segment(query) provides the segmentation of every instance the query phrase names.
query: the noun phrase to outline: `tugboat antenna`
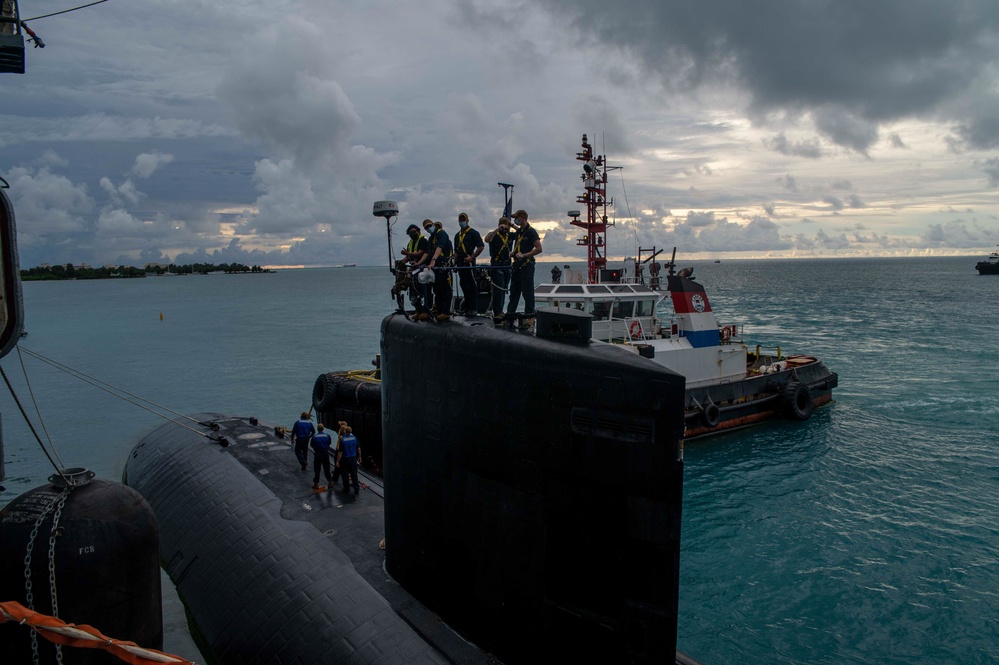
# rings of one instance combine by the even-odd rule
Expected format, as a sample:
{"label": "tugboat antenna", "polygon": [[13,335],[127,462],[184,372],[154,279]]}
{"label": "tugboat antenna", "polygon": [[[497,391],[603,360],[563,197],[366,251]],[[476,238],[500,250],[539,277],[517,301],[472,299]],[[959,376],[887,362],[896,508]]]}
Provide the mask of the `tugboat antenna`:
{"label": "tugboat antenna", "polygon": [[582,177],[585,193],[577,197],[577,202],[586,205],[586,220],[579,219],[579,215],[573,216],[570,223],[583,229],[585,233],[583,237],[577,240],[577,245],[586,247],[587,251],[588,274],[587,278],[589,283],[598,283],[601,269],[606,268],[606,228],[615,224],[607,218],[607,206],[614,201],[607,198],[607,172],[621,168],[607,166],[605,155],[595,155],[586,134],[582,135],[582,151],[576,154],[576,160],[583,162],[583,170]]}

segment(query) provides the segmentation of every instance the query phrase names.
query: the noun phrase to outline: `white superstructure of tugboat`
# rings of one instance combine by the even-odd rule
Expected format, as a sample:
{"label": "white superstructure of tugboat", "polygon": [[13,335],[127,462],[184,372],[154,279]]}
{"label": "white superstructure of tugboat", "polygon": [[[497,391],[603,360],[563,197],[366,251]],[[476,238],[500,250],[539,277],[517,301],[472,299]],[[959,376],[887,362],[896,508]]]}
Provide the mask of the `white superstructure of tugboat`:
{"label": "white superstructure of tugboat", "polygon": [[693,279],[691,268],[675,269],[675,251],[665,266],[656,261],[662,250],[639,248],[637,259],[626,259],[621,269],[608,269],[605,251],[608,222],[607,172],[616,168],[607,166],[605,157],[595,155],[584,133],[577,159],[582,162],[584,193],[577,198],[586,212],[570,211],[571,224],[585,231],[577,243],[587,249],[587,271],[565,269],[552,283],[539,284],[535,290],[537,306],[582,312],[592,315],[592,338],[627,349],[686,377],[685,437],[693,438],[780,417],[796,420],[808,420],[814,408],[832,401],[832,389],[838,385],[838,376],[812,355],[782,355],[779,347],[769,354],[758,347],[751,350],[742,342],[742,326],[718,324],[703,286]]}

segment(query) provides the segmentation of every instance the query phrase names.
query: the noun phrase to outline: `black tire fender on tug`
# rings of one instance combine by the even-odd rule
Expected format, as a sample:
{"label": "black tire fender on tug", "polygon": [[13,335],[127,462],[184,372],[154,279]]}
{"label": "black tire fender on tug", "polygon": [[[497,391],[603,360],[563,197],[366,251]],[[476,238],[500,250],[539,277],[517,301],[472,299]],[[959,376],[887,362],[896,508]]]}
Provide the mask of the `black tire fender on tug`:
{"label": "black tire fender on tug", "polygon": [[314,385],[312,398],[313,402],[313,407],[317,412],[329,410],[335,406],[337,402],[337,382],[334,378],[334,374],[320,374]]}
{"label": "black tire fender on tug", "polygon": [[370,380],[351,372],[331,372],[317,376],[313,391],[313,406],[317,421],[336,431],[338,421],[345,421],[353,428],[353,432],[359,439],[363,454],[362,463],[367,470],[380,475],[382,463],[381,392],[381,381]]}
{"label": "black tire fender on tug", "polygon": [[809,387],[797,381],[791,381],[781,390],[785,417],[791,420],[803,421],[808,419],[811,415],[814,409],[813,398]]}
{"label": "black tire fender on tug", "polygon": [[703,408],[702,413],[703,420],[708,427],[715,427],[720,423],[721,417],[721,412],[719,407],[714,403],[709,401]]}

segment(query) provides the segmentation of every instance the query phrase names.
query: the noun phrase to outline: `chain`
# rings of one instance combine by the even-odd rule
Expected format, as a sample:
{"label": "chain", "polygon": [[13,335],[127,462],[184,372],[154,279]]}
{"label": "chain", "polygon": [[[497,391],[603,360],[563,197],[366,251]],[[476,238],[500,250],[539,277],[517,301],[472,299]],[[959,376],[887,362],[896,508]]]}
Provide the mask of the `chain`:
{"label": "chain", "polygon": [[[54,565],[53,559],[54,553],[55,527],[71,488],[67,486],[59,495],[53,498],[49,505],[45,507],[35,522],[30,533],[26,551],[24,576],[25,574],[26,603],[29,609],[34,611],[33,595],[31,575],[31,564],[34,545],[40,526],[53,509],[57,509],[49,542],[49,562],[50,584],[52,585],[53,615],[58,616],[55,606]],[[34,663],[39,663],[39,658],[37,636],[35,631],[31,631],[31,643]],[[57,653],[61,663],[61,650],[57,645]]]}
{"label": "chain", "polygon": [[[52,528],[50,532],[48,558],[49,579],[51,594],[51,615],[59,619],[58,603],[56,587],[55,564],[55,549],[56,539],[62,531],[58,525],[63,508],[73,486],[67,486],[63,491],[59,497],[53,519]],[[55,644],[57,664],[62,665],[63,659],[63,653],[61,649],[61,645]]]}

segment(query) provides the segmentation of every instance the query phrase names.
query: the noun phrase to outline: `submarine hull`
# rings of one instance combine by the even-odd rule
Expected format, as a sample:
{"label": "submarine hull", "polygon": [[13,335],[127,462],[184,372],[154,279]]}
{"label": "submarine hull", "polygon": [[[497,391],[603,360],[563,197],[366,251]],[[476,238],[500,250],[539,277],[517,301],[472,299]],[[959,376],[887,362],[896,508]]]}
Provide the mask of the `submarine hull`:
{"label": "submarine hull", "polygon": [[193,416],[200,424],[170,423],[143,437],[126,464],[125,482],[145,496],[159,521],[161,560],[186,606],[196,642],[212,663],[537,663],[576,659],[622,663],[694,662],[676,651],[682,473],[683,378],[616,348],[585,342],[559,342],[473,324],[419,324],[395,314],[382,323],[383,373],[381,407],[385,467],[383,477],[362,467],[360,495],[325,487],[313,490],[311,474],[303,472],[289,441],[262,419],[206,413]]}
{"label": "submarine hull", "polygon": [[645,663],[670,661],[675,655],[679,565],[684,377],[609,345],[555,341],[484,326],[424,324],[395,315],[382,323],[383,422],[385,450],[387,568],[394,578],[462,632],[506,662],[527,663],[569,660]]}

